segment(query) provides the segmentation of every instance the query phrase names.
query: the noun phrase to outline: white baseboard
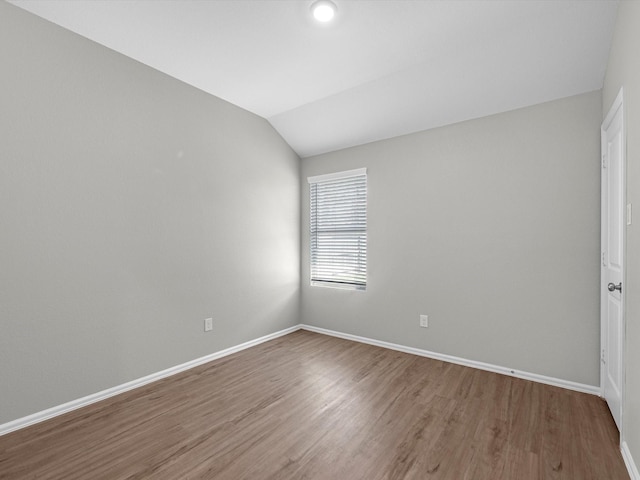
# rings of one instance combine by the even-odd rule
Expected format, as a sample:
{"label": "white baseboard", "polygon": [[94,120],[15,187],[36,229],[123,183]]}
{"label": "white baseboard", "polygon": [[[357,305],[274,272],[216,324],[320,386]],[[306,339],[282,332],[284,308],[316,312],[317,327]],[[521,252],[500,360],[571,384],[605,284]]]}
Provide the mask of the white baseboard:
{"label": "white baseboard", "polygon": [[583,384],[570,381],[527,372],[520,371],[509,368],[466,359],[430,351],[401,345],[359,336],[339,332],[322,328],[301,324],[300,328],[305,330],[372,345],[452,363],[506,375],[585,393],[596,395],[600,395],[601,391],[600,387]]}
{"label": "white baseboard", "polygon": [[[170,368],[93,394],[13,421],[0,425],[0,436],[8,433],[46,420],[125,392],[190,369],[203,364],[293,332],[301,329],[394,350],[506,375],[577,391],[596,395],[600,395],[601,391],[599,387],[587,385],[537,374],[519,371],[505,367],[484,363],[397,344],[339,332],[303,324],[300,324],[244,343]],[[627,449],[625,460],[628,465],[632,465],[637,473],[630,454]],[[633,480],[640,480],[637,475]]]}
{"label": "white baseboard", "polygon": [[125,392],[190,369],[206,363],[296,331],[302,327],[298,325],[222,350],[164,370],[149,375],[60,405],[0,425],[0,436],[11,432],[49,419]]}
{"label": "white baseboard", "polygon": [[640,480],[640,473],[634,461],[626,441],[621,442],[621,452],[626,466],[630,476],[631,480]]}

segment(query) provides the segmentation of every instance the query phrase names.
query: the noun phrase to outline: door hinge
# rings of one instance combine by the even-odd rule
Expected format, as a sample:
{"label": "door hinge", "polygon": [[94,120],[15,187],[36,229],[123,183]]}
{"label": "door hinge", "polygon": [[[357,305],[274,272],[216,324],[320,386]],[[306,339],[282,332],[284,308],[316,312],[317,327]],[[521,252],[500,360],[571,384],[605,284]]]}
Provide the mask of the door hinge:
{"label": "door hinge", "polygon": [[607,164],[606,166],[607,161],[606,160],[607,158],[605,154],[603,154],[602,157],[602,168],[607,168]]}
{"label": "door hinge", "polygon": [[606,364],[605,355],[605,351],[606,350],[602,349],[601,356],[601,363]]}
{"label": "door hinge", "polygon": [[602,266],[606,266],[605,256],[605,252],[602,252],[601,258],[602,264]]}

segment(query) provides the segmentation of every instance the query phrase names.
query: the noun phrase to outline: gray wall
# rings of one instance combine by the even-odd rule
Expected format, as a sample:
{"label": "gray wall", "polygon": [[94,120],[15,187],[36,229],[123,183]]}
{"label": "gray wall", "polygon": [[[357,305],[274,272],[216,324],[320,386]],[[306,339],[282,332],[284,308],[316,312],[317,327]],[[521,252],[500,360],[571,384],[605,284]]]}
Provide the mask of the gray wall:
{"label": "gray wall", "polygon": [[640,44],[640,1],[623,1],[619,4],[617,21],[603,91],[603,115],[607,114],[619,90],[623,85],[626,114],[627,146],[627,202],[634,204],[634,222],[627,229],[626,313],[626,333],[625,360],[626,370],[625,401],[623,415],[623,434],[637,467],[640,467],[640,233],[639,229],[640,223],[639,211],[640,205],[640,62],[638,62],[638,48]]}
{"label": "gray wall", "polygon": [[[0,1],[0,420],[1,424],[299,323],[299,159],[265,120]],[[214,316],[214,332],[203,333],[203,319]]]}
{"label": "gray wall", "polygon": [[[595,386],[599,384],[599,226],[600,211],[599,128],[601,120],[601,92],[592,93],[305,159],[302,163],[302,321],[307,324]],[[366,293],[309,286],[308,188],[305,177],[361,167],[368,168],[368,285]],[[418,327],[418,314],[429,314],[430,327],[424,330]]]}

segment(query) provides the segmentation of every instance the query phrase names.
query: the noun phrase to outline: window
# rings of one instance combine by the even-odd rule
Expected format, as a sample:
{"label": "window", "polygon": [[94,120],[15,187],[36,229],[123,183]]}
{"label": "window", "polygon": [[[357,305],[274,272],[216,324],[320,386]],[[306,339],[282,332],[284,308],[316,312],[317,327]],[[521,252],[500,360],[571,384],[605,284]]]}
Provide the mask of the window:
{"label": "window", "polygon": [[358,169],[338,173],[309,177],[310,191],[310,257],[311,285],[320,286],[327,286],[365,290],[366,285],[367,222],[366,217],[367,195],[367,180],[366,169]]}

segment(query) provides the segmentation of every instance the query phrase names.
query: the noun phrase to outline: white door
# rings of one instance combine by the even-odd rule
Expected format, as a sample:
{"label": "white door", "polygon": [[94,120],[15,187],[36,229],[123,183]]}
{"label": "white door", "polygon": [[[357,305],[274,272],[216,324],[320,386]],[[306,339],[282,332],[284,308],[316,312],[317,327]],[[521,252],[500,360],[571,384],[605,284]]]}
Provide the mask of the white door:
{"label": "white door", "polygon": [[623,350],[624,342],[624,287],[625,246],[624,242],[626,222],[632,220],[625,204],[625,146],[623,122],[622,90],[602,125],[601,132],[602,164],[602,237],[601,298],[601,385],[603,395],[608,404],[616,424],[620,430],[621,424],[624,377]]}

